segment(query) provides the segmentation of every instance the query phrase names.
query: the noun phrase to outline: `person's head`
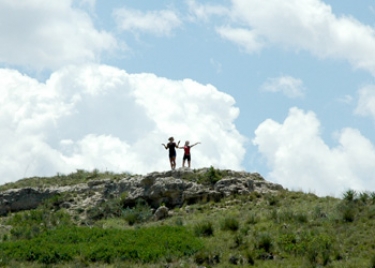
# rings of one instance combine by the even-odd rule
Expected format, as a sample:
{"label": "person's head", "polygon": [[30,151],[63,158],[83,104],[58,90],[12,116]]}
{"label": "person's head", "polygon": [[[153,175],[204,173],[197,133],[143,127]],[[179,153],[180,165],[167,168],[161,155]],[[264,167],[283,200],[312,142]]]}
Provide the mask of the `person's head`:
{"label": "person's head", "polygon": [[171,136],[168,140],[171,142],[175,141],[174,140],[173,136],[172,138]]}
{"label": "person's head", "polygon": [[187,141],[185,142],[185,146],[189,146],[189,143],[191,142]]}

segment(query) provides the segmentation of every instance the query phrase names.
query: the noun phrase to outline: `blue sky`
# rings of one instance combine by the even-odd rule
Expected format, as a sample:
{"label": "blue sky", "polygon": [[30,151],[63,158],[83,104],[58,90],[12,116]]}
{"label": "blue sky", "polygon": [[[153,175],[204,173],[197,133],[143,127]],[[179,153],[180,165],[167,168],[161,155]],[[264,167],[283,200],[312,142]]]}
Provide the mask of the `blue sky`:
{"label": "blue sky", "polygon": [[[289,189],[339,197],[345,190],[375,191],[375,78],[375,2],[367,0],[355,4],[351,1],[292,0],[288,1],[235,0],[227,1],[128,1],[62,0],[58,2],[43,0],[12,1],[0,0],[0,84],[1,96],[0,121],[3,144],[0,156],[0,184],[32,176],[50,176],[60,173],[68,174],[78,169],[120,172],[145,173],[169,169],[168,156],[162,145],[170,135],[181,141],[203,142],[192,150],[192,168],[213,167],[258,172],[268,180],[278,183]],[[182,151],[178,151],[177,163],[182,161]]]}

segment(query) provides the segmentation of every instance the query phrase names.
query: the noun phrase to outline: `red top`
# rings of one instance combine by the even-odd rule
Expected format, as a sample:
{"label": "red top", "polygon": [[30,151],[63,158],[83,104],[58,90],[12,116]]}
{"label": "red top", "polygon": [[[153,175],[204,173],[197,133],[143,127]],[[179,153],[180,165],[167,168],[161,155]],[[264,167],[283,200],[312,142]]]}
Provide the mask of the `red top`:
{"label": "red top", "polygon": [[186,155],[190,155],[190,146],[184,146],[184,154]]}

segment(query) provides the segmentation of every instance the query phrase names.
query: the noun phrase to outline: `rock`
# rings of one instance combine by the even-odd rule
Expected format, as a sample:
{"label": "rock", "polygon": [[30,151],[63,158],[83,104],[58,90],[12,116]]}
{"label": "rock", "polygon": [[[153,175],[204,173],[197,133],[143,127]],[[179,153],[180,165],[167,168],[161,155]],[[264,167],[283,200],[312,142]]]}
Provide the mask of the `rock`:
{"label": "rock", "polygon": [[9,212],[14,212],[22,210],[28,210],[37,208],[43,201],[59,193],[56,191],[47,189],[45,190],[40,190],[32,188],[22,188],[20,189],[11,189],[4,192],[0,194],[0,214],[1,216],[5,215]]}
{"label": "rock", "polygon": [[248,193],[254,191],[254,181],[250,179],[246,178],[230,178],[228,179],[223,179],[217,182],[214,186],[214,188],[216,191],[224,193],[227,196],[234,194],[241,193]]}
{"label": "rock", "polygon": [[153,216],[154,220],[158,221],[164,219],[168,217],[168,215],[169,209],[167,207],[163,206],[162,206],[158,208],[155,212]]}
{"label": "rock", "polygon": [[74,193],[74,200],[71,196],[68,200],[63,200],[61,207],[77,211],[85,210],[96,206],[102,203],[115,198],[121,198],[121,202],[124,207],[133,207],[140,198],[145,201],[153,208],[159,208],[160,204],[164,204],[170,208],[179,207],[200,202],[219,201],[225,196],[237,194],[248,194],[254,191],[263,193],[272,192],[283,190],[281,185],[272,183],[265,180],[262,176],[257,173],[237,172],[230,170],[219,171],[225,175],[221,180],[217,181],[215,185],[211,186],[198,183],[200,176],[204,176],[209,169],[205,168],[199,170],[183,169],[181,168],[173,171],[157,172],[153,172],[143,176],[139,175],[126,177],[120,180],[115,181],[108,179],[96,180],[92,180],[87,183],[83,183],[72,186],[56,187],[52,187],[44,189],[32,188],[11,189],[0,193],[0,215],[5,215],[9,212],[14,212],[24,210],[35,209],[47,199],[59,194],[70,193]]}

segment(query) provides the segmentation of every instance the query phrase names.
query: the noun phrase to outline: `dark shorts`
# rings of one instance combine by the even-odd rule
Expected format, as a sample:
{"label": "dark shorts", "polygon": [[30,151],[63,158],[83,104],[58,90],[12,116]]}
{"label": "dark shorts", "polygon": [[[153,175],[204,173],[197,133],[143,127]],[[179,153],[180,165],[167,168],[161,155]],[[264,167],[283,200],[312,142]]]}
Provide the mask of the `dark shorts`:
{"label": "dark shorts", "polygon": [[176,158],[176,154],[169,154],[169,158]]}
{"label": "dark shorts", "polygon": [[191,155],[184,155],[183,158],[183,160],[186,160],[191,161]]}

